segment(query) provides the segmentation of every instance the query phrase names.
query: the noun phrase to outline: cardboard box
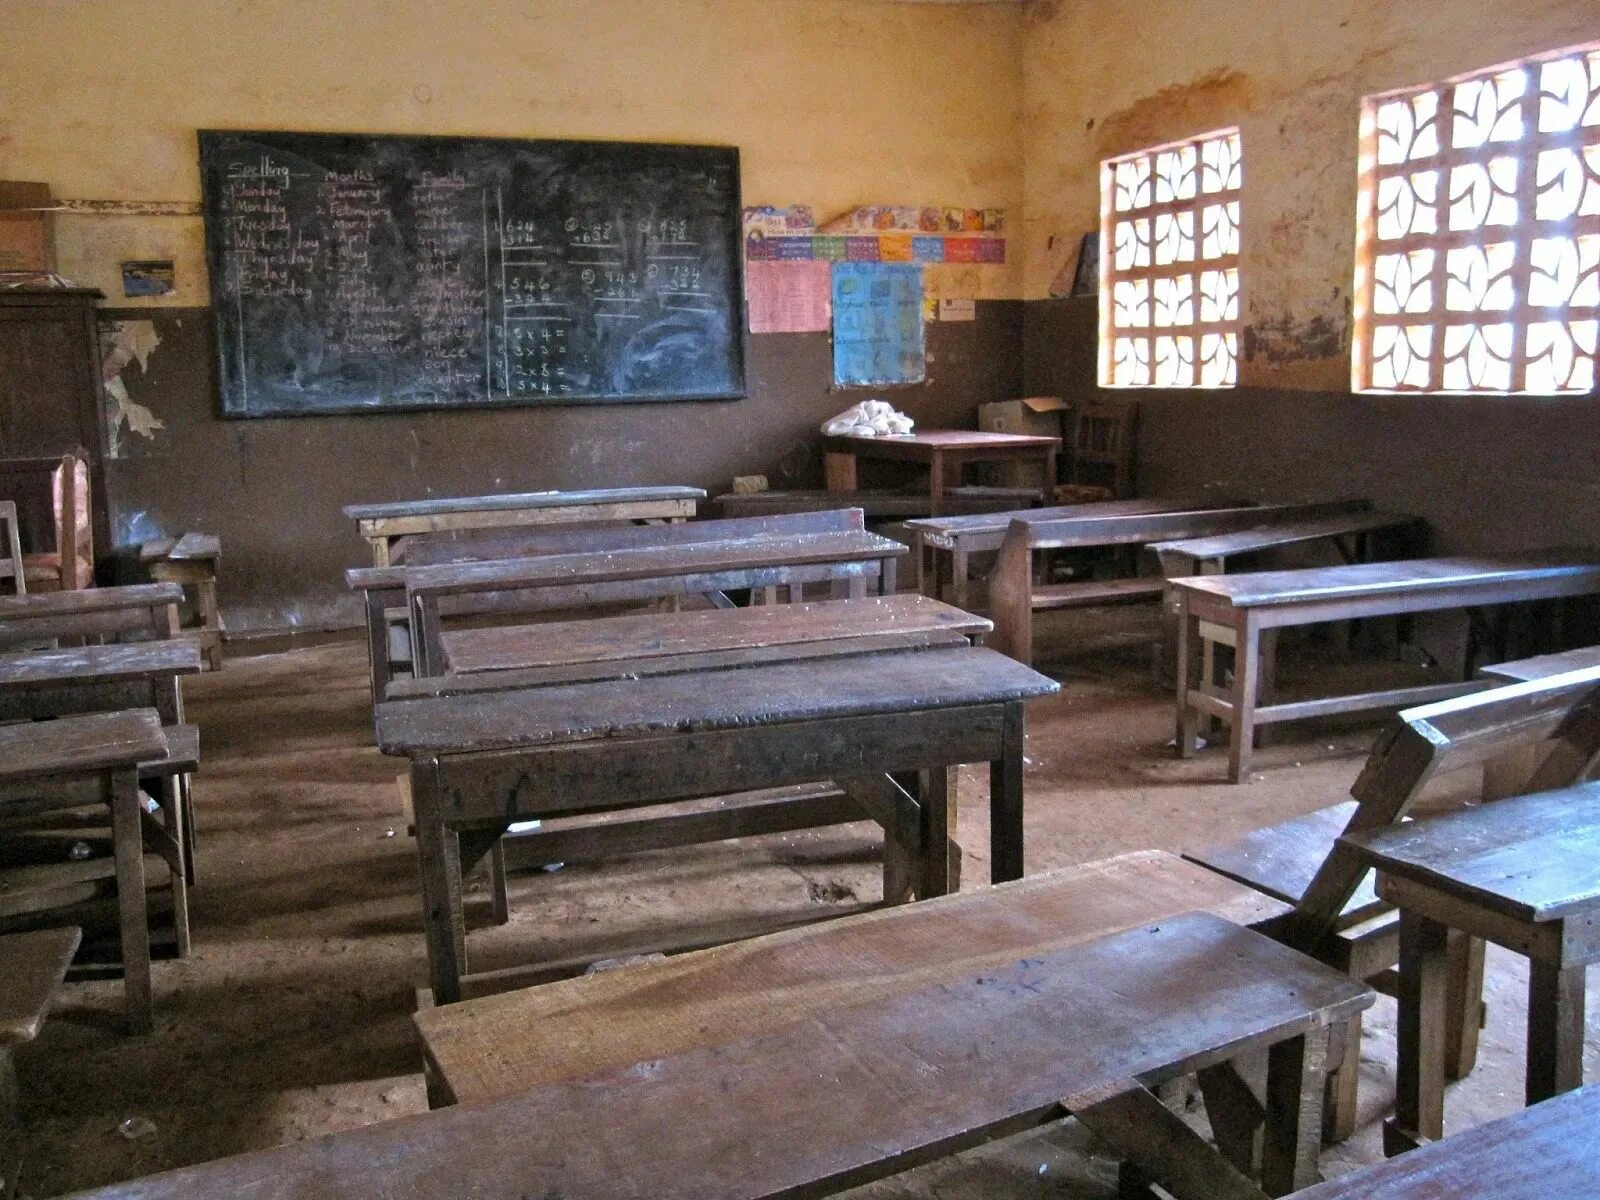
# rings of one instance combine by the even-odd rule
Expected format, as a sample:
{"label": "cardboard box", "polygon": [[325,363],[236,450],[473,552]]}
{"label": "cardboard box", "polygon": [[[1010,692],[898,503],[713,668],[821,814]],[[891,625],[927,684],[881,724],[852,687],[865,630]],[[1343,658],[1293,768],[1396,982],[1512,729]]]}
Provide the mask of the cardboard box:
{"label": "cardboard box", "polygon": [[[1064,437],[1071,406],[1060,397],[1039,396],[982,404],[978,408],[978,429],[986,431],[1041,436]],[[1030,463],[1010,463],[993,466],[995,484],[1004,487],[1038,487],[1038,469]]]}
{"label": "cardboard box", "polygon": [[55,269],[51,213],[35,210],[50,207],[54,202],[48,184],[37,182],[0,181],[0,271],[28,271],[49,272]]}

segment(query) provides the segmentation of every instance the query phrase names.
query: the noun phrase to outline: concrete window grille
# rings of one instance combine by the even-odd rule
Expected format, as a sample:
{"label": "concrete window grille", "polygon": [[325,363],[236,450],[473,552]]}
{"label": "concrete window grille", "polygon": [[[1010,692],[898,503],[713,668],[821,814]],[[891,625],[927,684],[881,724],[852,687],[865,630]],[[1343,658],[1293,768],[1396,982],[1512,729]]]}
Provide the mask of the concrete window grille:
{"label": "concrete window grille", "polygon": [[1448,82],[1367,97],[1363,102],[1355,286],[1353,386],[1361,391],[1550,394],[1594,391],[1600,314],[1600,44],[1590,44],[1474,73]]}
{"label": "concrete window grille", "polygon": [[1239,130],[1229,129],[1103,161],[1101,168],[1101,218],[1099,380],[1106,387],[1220,388],[1236,386],[1241,317],[1239,265],[1241,167]]}

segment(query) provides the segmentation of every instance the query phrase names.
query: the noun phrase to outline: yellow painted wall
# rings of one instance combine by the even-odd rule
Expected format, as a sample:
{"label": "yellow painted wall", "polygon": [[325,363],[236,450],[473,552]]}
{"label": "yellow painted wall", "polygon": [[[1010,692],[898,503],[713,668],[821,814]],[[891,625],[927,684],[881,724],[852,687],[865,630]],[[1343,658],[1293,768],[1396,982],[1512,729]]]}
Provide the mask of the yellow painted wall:
{"label": "yellow painted wall", "polygon": [[[707,142],[739,145],[747,204],[811,203],[822,217],[865,202],[1015,207],[1021,197],[1021,11],[1013,5],[909,5],[857,0],[5,0],[0,16],[0,178],[46,180],[59,198],[198,202],[195,129],[217,127]],[[165,304],[207,304],[199,218],[65,215],[57,220],[58,269],[121,304],[120,260],[173,257],[180,288]],[[1017,297],[1021,269],[1008,266],[930,268],[929,290],[949,295]]]}
{"label": "yellow painted wall", "polygon": [[1594,0],[1034,0],[1028,6],[1024,57],[1025,141],[1025,297],[1044,297],[1056,272],[1075,257],[1080,236],[1098,225],[1098,163],[1102,158],[1229,125],[1241,127],[1244,175],[1241,252],[1246,321],[1255,330],[1256,356],[1241,366],[1242,384],[1339,390],[1349,387],[1348,302],[1353,266],[1359,104],[1363,95],[1441,79],[1548,49],[1600,39],[1600,5]]}

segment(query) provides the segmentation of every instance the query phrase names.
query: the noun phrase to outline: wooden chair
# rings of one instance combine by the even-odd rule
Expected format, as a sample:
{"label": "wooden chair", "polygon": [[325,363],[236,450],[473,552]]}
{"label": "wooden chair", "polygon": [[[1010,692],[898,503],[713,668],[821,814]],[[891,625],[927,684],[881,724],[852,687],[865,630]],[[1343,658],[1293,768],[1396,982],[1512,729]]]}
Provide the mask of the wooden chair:
{"label": "wooden chair", "polygon": [[[1525,779],[1524,791],[1541,791],[1578,782],[1590,775],[1600,754],[1600,667],[1411,708],[1397,715],[1383,731],[1350,792],[1354,800],[1264,828],[1184,857],[1295,906],[1289,915],[1262,926],[1281,940],[1383,990],[1393,992],[1391,968],[1398,962],[1398,921],[1393,908],[1378,900],[1369,872],[1355,853],[1335,842],[1340,835],[1385,827],[1403,821],[1426,785],[1443,774],[1482,766],[1508,754],[1525,754],[1535,746],[1538,764]],[[1474,1064],[1481,1013],[1483,943],[1458,934],[1452,943],[1452,987],[1447,1041],[1450,1075],[1460,1079]],[[1346,1032],[1343,1064],[1331,1079],[1326,1134],[1337,1141],[1354,1130],[1360,1022],[1352,1022]]]}
{"label": "wooden chair", "polygon": [[4,586],[4,581],[9,580],[12,594],[26,594],[26,578],[22,560],[17,509],[14,501],[0,501],[0,586]]}
{"label": "wooden chair", "polygon": [[1138,410],[1134,403],[1096,403],[1082,406],[1077,413],[1074,429],[1068,486],[1100,485],[1109,488],[1112,498],[1124,498],[1133,496]]}
{"label": "wooden chair", "polygon": [[22,541],[29,546],[22,557],[24,579],[29,590],[47,591],[83,589],[93,586],[94,554],[88,465],[83,455],[72,453],[59,457],[0,459],[0,494],[8,495],[17,506]]}

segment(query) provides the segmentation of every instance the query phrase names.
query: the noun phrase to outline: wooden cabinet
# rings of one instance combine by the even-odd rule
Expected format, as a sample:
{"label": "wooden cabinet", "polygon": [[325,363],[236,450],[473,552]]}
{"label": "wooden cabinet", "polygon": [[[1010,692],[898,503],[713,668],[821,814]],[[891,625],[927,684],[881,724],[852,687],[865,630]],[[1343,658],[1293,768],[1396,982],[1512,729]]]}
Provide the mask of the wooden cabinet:
{"label": "wooden cabinet", "polygon": [[92,518],[96,555],[103,556],[112,549],[104,476],[106,442],[96,312],[102,294],[95,289],[0,290],[0,457],[57,456],[76,449],[83,453],[90,475]]}

